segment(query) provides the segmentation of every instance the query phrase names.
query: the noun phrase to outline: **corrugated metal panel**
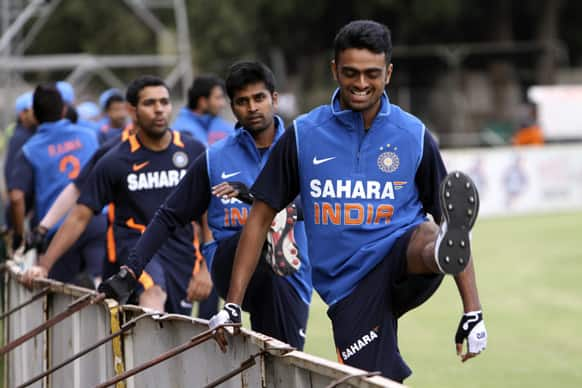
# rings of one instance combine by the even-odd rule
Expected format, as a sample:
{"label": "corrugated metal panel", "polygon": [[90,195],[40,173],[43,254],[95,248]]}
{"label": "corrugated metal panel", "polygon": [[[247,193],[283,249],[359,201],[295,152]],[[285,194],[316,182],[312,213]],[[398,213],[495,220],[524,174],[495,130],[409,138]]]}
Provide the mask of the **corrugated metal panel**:
{"label": "corrugated metal panel", "polygon": [[[288,345],[261,334],[242,329],[240,335],[230,337],[228,352],[223,354],[212,339],[137,374],[126,381],[126,387],[201,387],[218,380],[239,368],[251,359],[255,361],[253,365],[222,383],[219,387],[286,387],[309,388],[325,387],[338,380],[353,376],[349,381],[337,386],[374,387],[402,387],[401,385],[380,377],[361,377],[363,371],[289,349]],[[11,351],[7,358],[7,387],[14,387],[41,373],[111,334],[111,320],[110,309],[106,303],[96,303],[86,307],[55,325],[50,329]],[[123,350],[121,363],[126,371],[151,360],[169,350],[185,343],[208,329],[206,322],[185,316],[164,314],[146,317],[137,321],[135,326],[123,334]],[[50,285],[49,294],[8,317],[5,326],[7,342],[15,339],[63,311],[77,298],[88,291],[52,281],[43,281],[42,285]],[[104,345],[51,374],[48,380],[41,380],[32,387],[82,387],[95,386],[115,376],[113,348],[112,341]],[[6,311],[30,299],[34,293],[24,287],[15,280],[15,267],[11,265],[6,286]],[[119,320],[122,324],[144,313],[144,309],[134,306],[120,306]]]}

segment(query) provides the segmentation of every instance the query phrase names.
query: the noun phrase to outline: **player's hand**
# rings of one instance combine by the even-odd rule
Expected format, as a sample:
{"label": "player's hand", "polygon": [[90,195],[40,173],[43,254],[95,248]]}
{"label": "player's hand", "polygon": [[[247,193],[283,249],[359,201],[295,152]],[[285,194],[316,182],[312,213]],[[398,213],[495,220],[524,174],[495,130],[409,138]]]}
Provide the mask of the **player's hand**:
{"label": "player's hand", "polygon": [[196,301],[202,301],[206,299],[210,294],[212,290],[213,285],[210,274],[205,264],[200,266],[200,270],[194,275],[190,279],[187,291],[187,300],[191,302]]}
{"label": "player's hand", "polygon": [[[461,357],[461,361],[464,362],[471,358],[475,357],[485,349],[487,344],[487,333],[483,318],[482,311],[473,311],[463,314],[463,315],[459,323],[455,338],[457,355]],[[467,350],[465,354],[463,354],[463,344],[466,340],[467,344]]]}
{"label": "player's hand", "polygon": [[[226,303],[221,311],[220,311],[209,320],[209,328],[213,330],[219,326],[228,323],[241,323],[242,315],[240,306],[234,303]],[[215,339],[223,352],[226,352],[226,348],[228,343],[225,336],[224,332],[225,332],[224,328],[218,328],[214,334]],[[238,328],[235,328],[236,331]]]}
{"label": "player's hand", "polygon": [[240,182],[223,182],[219,184],[212,187],[212,194],[220,198],[229,199],[235,197],[243,202],[249,204],[253,204],[253,198],[248,187],[244,183]]}
{"label": "player's hand", "polygon": [[48,269],[43,266],[35,265],[25,270],[21,278],[21,282],[27,287],[31,287],[34,279],[48,278]]}
{"label": "player's hand", "polygon": [[136,288],[139,284],[131,271],[126,267],[121,267],[120,271],[116,274],[101,282],[98,288],[98,292],[104,293],[107,298],[111,298],[117,300],[121,304],[125,304]]}
{"label": "player's hand", "polygon": [[47,238],[48,229],[40,225],[36,227],[26,235],[25,242],[25,248],[24,253],[31,249],[35,249],[39,255],[45,253],[48,246],[48,236]]}

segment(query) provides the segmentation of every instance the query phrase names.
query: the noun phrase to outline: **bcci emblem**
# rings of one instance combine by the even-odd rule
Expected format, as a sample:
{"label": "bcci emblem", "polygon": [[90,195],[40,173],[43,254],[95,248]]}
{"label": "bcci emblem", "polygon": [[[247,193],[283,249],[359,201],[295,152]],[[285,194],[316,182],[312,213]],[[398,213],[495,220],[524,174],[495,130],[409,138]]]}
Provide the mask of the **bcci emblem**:
{"label": "bcci emblem", "polygon": [[377,160],[377,164],[379,169],[384,172],[389,173],[393,172],[397,170],[399,166],[399,159],[395,152],[387,151],[380,154]]}
{"label": "bcci emblem", "polygon": [[179,151],[172,156],[172,161],[175,167],[179,168],[183,168],[187,165],[189,160],[188,156],[185,152]]}

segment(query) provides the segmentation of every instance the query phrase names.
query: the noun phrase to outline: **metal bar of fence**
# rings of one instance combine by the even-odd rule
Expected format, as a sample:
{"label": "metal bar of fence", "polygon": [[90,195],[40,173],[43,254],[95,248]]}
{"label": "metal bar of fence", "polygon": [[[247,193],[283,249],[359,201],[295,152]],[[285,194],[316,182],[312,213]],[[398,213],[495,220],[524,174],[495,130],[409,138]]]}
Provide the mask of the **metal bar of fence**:
{"label": "metal bar of fence", "polygon": [[358,378],[369,377],[378,376],[382,373],[378,371],[374,371],[370,372],[366,372],[355,374],[345,376],[332,382],[324,388],[334,388],[347,381],[353,378]]}
{"label": "metal bar of fence", "polygon": [[81,357],[127,331],[135,326],[138,320],[147,317],[160,314],[157,311],[140,315],[132,319],[121,326],[120,330],[100,340],[96,343],[85,349],[75,354],[69,358],[56,365],[44,372],[38,375],[16,387],[21,388],[29,386],[41,379],[51,374],[77,359]]}
{"label": "metal bar of fence", "polygon": [[42,290],[35,294],[28,300],[0,315],[0,320],[3,320],[15,312],[18,311],[23,308],[37,300],[45,296],[48,292],[50,288],[51,287],[46,287],[42,289]]}
{"label": "metal bar of fence", "polygon": [[240,324],[226,324],[218,326],[217,328],[207,330],[198,335],[193,337],[187,342],[171,349],[157,357],[123,373],[110,379],[99,385],[95,388],[103,388],[108,387],[135,375],[144,370],[145,370],[177,355],[208,340],[212,338],[217,329],[228,327],[240,327]]}
{"label": "metal bar of fence", "polygon": [[[62,312],[33,329],[27,333],[19,337],[0,348],[0,356],[19,346],[33,337],[62,321],[76,312],[81,310],[89,305],[100,302],[105,299],[105,294],[101,293],[96,295],[91,293],[83,296],[75,300]],[[94,298],[90,297],[94,296]]]}
{"label": "metal bar of fence", "polygon": [[256,364],[255,358],[262,355],[268,353],[263,351],[253,355],[248,359],[241,363],[240,367],[230,372],[216,380],[205,386],[204,388],[213,388],[223,383],[224,382],[250,368]]}

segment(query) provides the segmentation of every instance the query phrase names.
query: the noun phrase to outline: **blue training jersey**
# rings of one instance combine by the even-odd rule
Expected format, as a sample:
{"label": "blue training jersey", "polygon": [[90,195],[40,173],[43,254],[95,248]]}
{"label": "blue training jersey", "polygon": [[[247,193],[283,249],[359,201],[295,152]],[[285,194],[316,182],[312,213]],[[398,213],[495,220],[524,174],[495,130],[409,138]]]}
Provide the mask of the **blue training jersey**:
{"label": "blue training jersey", "polygon": [[[74,179],[78,176],[82,168],[91,157],[98,147],[95,133],[84,127],[72,124],[67,118],[56,122],[44,123],[38,126],[36,134],[25,143],[22,149],[25,157],[32,167],[34,174],[34,191],[36,216],[40,221],[48,211],[62,190]],[[50,232],[56,231],[62,220]]]}
{"label": "blue training jersey", "polygon": [[[284,132],[284,125],[282,119],[276,115],[276,133],[274,141],[270,148],[263,152],[259,151],[251,134],[242,127],[238,127],[233,135],[209,147],[206,154],[207,171],[211,187],[223,182],[240,182],[250,187],[266,163],[273,147]],[[208,222],[217,243],[242,230],[252,206],[246,204],[235,198],[225,200],[211,195],[208,211]],[[311,282],[311,269],[308,255],[304,221],[300,221],[295,224],[294,235],[302,260],[300,268],[295,274],[285,277],[294,287],[305,303],[310,303],[312,287]],[[204,255],[211,268],[212,265],[213,251],[204,250]]]}
{"label": "blue training jersey", "polygon": [[387,95],[382,96],[380,110],[369,129],[364,128],[361,113],[340,108],[337,90],[330,105],[322,106],[295,120],[293,129],[273,152],[269,161],[253,187],[252,191],[256,199],[264,201],[275,209],[283,208],[291,196],[301,193],[314,286],[327,304],[332,305],[348,295],[358,284],[388,253],[396,240],[408,230],[425,221],[427,211],[440,220],[437,190],[441,179],[446,173],[438,148],[420,120],[389,103]]}
{"label": "blue training jersey", "polygon": [[234,125],[218,116],[207,114],[201,115],[196,113],[185,107],[180,110],[171,127],[176,130],[189,133],[197,140],[207,146],[211,145],[220,140],[230,135],[234,132]]}

